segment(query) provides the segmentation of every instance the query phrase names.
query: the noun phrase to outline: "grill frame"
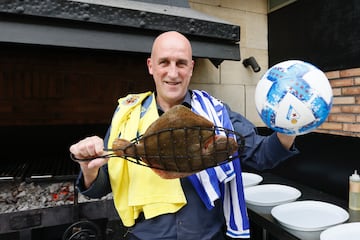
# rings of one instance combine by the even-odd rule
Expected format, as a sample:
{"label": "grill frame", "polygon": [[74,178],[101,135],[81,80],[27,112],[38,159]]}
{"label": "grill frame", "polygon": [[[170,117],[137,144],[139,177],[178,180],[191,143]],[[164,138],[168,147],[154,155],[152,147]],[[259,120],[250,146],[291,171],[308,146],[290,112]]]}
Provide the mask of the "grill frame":
{"label": "grill frame", "polygon": [[[23,235],[31,235],[31,231],[43,228],[48,228],[63,225],[70,225],[84,219],[95,221],[101,219],[105,219],[110,222],[113,221],[120,221],[117,213],[112,199],[107,200],[103,200],[59,206],[55,207],[37,209],[0,214],[0,236],[3,234],[18,233],[21,240]],[[23,239],[32,239],[23,237]],[[118,224],[121,225],[121,222]]]}

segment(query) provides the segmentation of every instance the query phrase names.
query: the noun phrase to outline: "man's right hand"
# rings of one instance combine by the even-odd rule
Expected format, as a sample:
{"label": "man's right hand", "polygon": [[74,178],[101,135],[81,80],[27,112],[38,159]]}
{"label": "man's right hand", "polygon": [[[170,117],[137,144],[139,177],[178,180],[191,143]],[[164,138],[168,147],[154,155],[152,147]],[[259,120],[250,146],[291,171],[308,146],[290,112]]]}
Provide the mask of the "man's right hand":
{"label": "man's right hand", "polygon": [[[104,149],[104,144],[103,139],[97,136],[91,136],[93,137],[88,137],[70,146],[70,151],[76,158],[80,159],[92,157],[101,156],[105,154]],[[108,158],[99,158],[89,161],[79,162],[81,170],[83,174],[85,187],[88,188],[93,182],[96,178],[98,174],[99,168],[108,162]]]}

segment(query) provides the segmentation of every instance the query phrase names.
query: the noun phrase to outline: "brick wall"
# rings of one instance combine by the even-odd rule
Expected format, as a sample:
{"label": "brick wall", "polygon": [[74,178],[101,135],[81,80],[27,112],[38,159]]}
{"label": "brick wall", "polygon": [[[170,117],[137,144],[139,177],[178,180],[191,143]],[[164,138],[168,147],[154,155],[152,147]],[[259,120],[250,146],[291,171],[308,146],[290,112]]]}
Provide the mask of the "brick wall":
{"label": "brick wall", "polygon": [[124,53],[116,53],[65,49],[10,46],[0,47],[0,104],[0,126],[19,125],[23,126],[30,125],[87,124],[108,124],[116,107],[118,98],[128,93],[148,90],[153,88],[153,79],[147,74],[146,63],[146,56],[128,55]]}
{"label": "brick wall", "polygon": [[328,118],[315,132],[328,133],[338,135],[360,137],[360,68],[351,69],[327,72],[326,74],[328,78],[333,89],[334,100],[333,101],[333,106]]}

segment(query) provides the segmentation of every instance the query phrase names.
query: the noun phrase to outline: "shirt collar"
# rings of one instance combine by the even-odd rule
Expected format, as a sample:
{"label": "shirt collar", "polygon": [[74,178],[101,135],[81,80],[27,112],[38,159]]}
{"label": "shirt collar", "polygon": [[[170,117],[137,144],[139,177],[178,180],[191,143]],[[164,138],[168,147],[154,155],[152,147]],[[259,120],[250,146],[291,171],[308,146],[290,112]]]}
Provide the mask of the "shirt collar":
{"label": "shirt collar", "polygon": [[[182,104],[183,105],[191,109],[191,103],[192,95],[192,91],[190,90],[188,90],[185,96],[184,100]],[[164,112],[158,104],[157,105],[159,116],[161,116]],[[158,93],[155,93],[155,97],[157,94]]]}

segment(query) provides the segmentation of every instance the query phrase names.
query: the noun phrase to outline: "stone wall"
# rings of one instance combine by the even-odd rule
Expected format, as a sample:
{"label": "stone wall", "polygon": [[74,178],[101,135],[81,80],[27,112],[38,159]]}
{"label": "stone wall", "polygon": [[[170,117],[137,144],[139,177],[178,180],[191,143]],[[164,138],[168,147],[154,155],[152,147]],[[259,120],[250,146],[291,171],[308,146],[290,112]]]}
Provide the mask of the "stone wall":
{"label": "stone wall", "polygon": [[[224,61],[219,68],[214,67],[208,59],[198,59],[196,65],[193,76],[191,87],[195,89],[203,89],[229,104],[232,109],[244,115],[257,126],[264,126],[255,108],[254,94],[257,83],[268,68],[268,45],[267,14],[267,0],[243,0],[239,1],[225,0],[189,0],[190,7],[196,10],[212,16],[217,17],[229,22],[240,26],[240,49],[241,61]],[[261,68],[261,72],[254,73],[250,67],[245,68],[242,63],[243,59],[254,56]]]}

